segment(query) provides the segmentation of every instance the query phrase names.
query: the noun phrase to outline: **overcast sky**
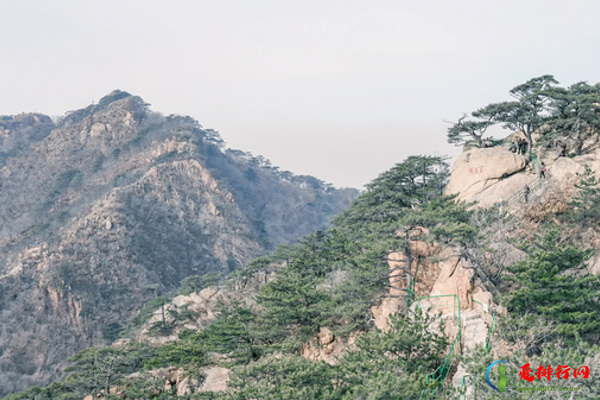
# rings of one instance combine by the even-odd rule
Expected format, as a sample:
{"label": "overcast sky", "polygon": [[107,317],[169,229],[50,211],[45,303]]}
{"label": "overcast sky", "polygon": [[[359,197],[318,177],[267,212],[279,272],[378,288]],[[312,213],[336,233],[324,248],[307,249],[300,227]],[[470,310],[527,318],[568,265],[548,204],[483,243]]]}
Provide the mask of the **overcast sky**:
{"label": "overcast sky", "polygon": [[54,116],[84,107],[117,88],[141,96],[155,111],[193,116],[206,128],[218,130],[230,147],[264,155],[281,168],[300,174],[310,174],[339,186],[360,187],[411,154],[457,154],[458,148],[446,144],[447,121],[492,102],[507,100],[509,89],[535,76],[551,73],[565,86],[582,80],[592,83],[600,82],[600,0],[488,1],[475,0],[403,1],[305,0],[301,1],[117,0],[0,0],[0,115],[36,111]]}

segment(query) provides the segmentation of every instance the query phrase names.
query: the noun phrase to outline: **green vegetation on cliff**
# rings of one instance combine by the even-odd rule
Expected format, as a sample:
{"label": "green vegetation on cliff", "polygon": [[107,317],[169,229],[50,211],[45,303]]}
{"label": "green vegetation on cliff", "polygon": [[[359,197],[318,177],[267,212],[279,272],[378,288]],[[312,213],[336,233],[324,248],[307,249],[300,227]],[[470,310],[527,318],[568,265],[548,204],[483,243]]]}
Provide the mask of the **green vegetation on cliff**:
{"label": "green vegetation on cliff", "polygon": [[[589,273],[585,264],[592,254],[589,232],[597,232],[599,210],[597,182],[589,168],[581,175],[575,196],[556,215],[548,211],[547,219],[526,221],[494,210],[474,210],[472,205],[456,202],[456,197],[442,194],[448,179],[448,164],[440,157],[412,156],[380,175],[352,205],[333,220],[332,228],[307,235],[298,244],[278,246],[270,255],[245,262],[223,279],[216,275],[194,275],[184,278],[175,293],[194,295],[210,283],[236,290],[254,287],[258,293],[250,302],[232,301],[216,309],[217,316],[204,330],[180,330],[177,340],[153,346],[132,342],[124,346],[91,348],[73,357],[69,375],[60,382],[7,397],[11,400],[38,399],[80,399],[85,396],[173,399],[253,400],[320,399],[324,400],[456,398],[460,394],[447,382],[437,384],[440,365],[455,373],[457,365],[448,357],[449,341],[441,321],[413,306],[404,290],[390,293],[390,266],[384,262],[389,253],[402,254],[408,265],[415,260],[410,247],[416,240],[434,242],[469,261],[473,278],[488,285],[498,307],[487,344],[500,343],[497,349],[479,348],[469,355],[463,354],[460,363],[471,376],[477,400],[501,398],[485,386],[484,372],[493,360],[510,358],[514,364],[591,366],[591,379],[577,383],[581,391],[573,398],[592,399],[600,393],[600,360],[598,356],[600,308],[600,278]],[[489,105],[473,113],[474,121],[462,120],[452,128],[450,141],[461,142],[467,134],[483,145],[483,133],[490,123],[500,123],[523,132],[531,147],[536,133],[540,134],[538,143],[548,145],[558,138],[572,140],[575,154],[587,150],[578,144],[597,135],[595,107],[596,86],[578,84],[566,89],[558,88],[552,75],[530,80],[510,91],[515,101]],[[212,157],[209,168],[226,172],[228,189],[238,198],[242,209],[258,200],[248,186],[264,184],[269,166],[259,158],[244,161],[249,155],[236,153],[229,159],[216,142],[203,149],[202,157]],[[389,330],[382,332],[376,328],[373,306],[390,297],[400,297],[409,306],[392,315]],[[231,371],[227,392],[198,392],[208,367],[223,366]],[[159,313],[172,313],[173,319],[195,317],[185,309],[168,309],[168,298],[157,297],[125,333],[130,336],[160,306]],[[263,208],[246,214],[257,233],[278,231],[261,219],[268,208]],[[178,397],[174,384],[165,385],[165,376],[175,370],[188,381],[190,392]],[[333,365],[320,360],[312,351],[344,347]],[[150,333],[163,337],[173,332],[164,317],[151,325]],[[330,190],[316,180],[296,178],[323,195]],[[410,267],[394,271],[409,284],[413,280]],[[520,393],[515,398],[530,399],[532,394]],[[415,233],[417,227],[424,227],[430,234]],[[502,234],[501,246],[490,238]],[[117,393],[105,395],[112,387]],[[441,330],[431,329],[441,322]]]}
{"label": "green vegetation on cliff", "polygon": [[[284,263],[285,268],[278,268],[275,278],[262,285],[256,299],[256,307],[250,309],[238,304],[221,310],[219,317],[201,332],[183,331],[179,340],[154,350],[139,367],[140,373],[151,368],[177,366],[191,373],[209,362],[206,354],[216,352],[227,356],[223,363],[235,371],[233,399],[284,399],[288,391],[299,390],[311,398],[342,399],[368,395],[371,385],[382,384],[378,396],[410,398],[419,395],[425,386],[424,374],[433,370],[443,362],[446,338],[429,332],[423,327],[431,322],[421,317],[396,316],[393,328],[383,336],[373,327],[370,309],[376,296],[389,290],[388,266],[381,261],[391,251],[403,248],[405,241],[395,233],[410,224],[426,224],[436,236],[467,243],[476,231],[469,223],[469,210],[440,193],[448,176],[448,168],[442,159],[435,157],[411,157],[376,179],[350,209],[336,219],[332,229],[309,235],[297,245],[281,247],[268,258],[258,259],[232,274],[233,284],[240,285],[267,271],[273,264]],[[344,357],[337,368],[299,357],[303,346],[323,328],[331,329],[335,335],[346,338],[358,332],[371,332],[358,338],[357,349]],[[90,392],[72,392],[70,399]],[[292,355],[282,359],[277,356],[281,352]],[[393,370],[381,369],[382,365],[393,366]],[[189,293],[191,281],[184,282]],[[388,357],[391,351],[396,356],[392,361]],[[334,386],[334,381],[345,382]],[[289,376],[280,376],[285,370]],[[69,379],[79,379],[72,374]],[[103,390],[100,385],[93,390]]]}
{"label": "green vegetation on cliff", "polygon": [[531,151],[534,145],[534,133],[541,135],[535,140],[545,146],[554,147],[563,146],[567,152],[570,147],[575,155],[581,155],[584,150],[584,143],[587,139],[595,137],[600,131],[600,84],[592,85],[585,82],[578,82],[567,88],[557,87],[558,81],[551,75],[544,75],[532,79],[511,89],[509,93],[515,100],[489,104],[471,113],[473,119],[468,120],[466,115],[461,118],[448,129],[448,142],[461,145],[469,141],[478,147],[483,147],[484,141],[492,139],[483,137],[485,133],[492,125],[501,124],[503,128],[522,133],[528,143],[527,152]]}

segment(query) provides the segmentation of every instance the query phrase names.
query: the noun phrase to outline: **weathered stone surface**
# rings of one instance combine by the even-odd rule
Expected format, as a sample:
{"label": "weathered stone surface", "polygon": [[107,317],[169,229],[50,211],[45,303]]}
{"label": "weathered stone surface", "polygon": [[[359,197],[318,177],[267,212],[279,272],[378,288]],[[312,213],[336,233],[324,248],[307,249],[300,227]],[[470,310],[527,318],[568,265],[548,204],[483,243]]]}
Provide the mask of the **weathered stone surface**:
{"label": "weathered stone surface", "polygon": [[504,140],[507,141],[516,143],[521,139],[526,139],[526,135],[519,131],[509,134]]}
{"label": "weathered stone surface", "polygon": [[[389,328],[389,319],[390,315],[396,313],[405,308],[406,300],[398,298],[385,298],[381,300],[380,304],[371,307],[371,312],[373,316],[375,325],[377,328],[383,331],[387,331]],[[394,289],[390,289],[397,293],[399,292]]]}
{"label": "weathered stone surface", "polygon": [[327,344],[322,344],[320,336],[313,339],[303,345],[301,354],[304,358],[315,361],[323,361],[333,365],[337,363],[343,356],[348,348],[353,348],[354,339],[353,335],[348,338],[336,337],[332,335],[325,340],[327,341],[332,337],[332,341]]}
{"label": "weathered stone surface", "polygon": [[[254,305],[254,290],[231,290],[212,286],[202,290],[198,293],[192,293],[186,296],[182,295],[177,296],[169,303],[165,305],[165,319],[167,324],[173,327],[170,335],[160,336],[151,334],[150,329],[152,325],[162,320],[162,311],[158,308],[135,336],[135,340],[139,342],[144,342],[153,345],[160,345],[177,339],[179,332],[185,329],[198,330],[202,330],[213,320],[217,317],[217,311],[218,305],[225,305],[229,304],[233,301],[237,301],[248,306]],[[193,319],[177,320],[167,310],[179,312],[183,310],[191,311],[195,314]]]}
{"label": "weathered stone surface", "polygon": [[[463,310],[471,307],[471,294],[473,282],[474,272],[470,267],[469,263],[462,260],[456,255],[452,254],[452,250],[448,249],[445,255],[445,261],[442,261],[442,267],[437,279],[431,291],[431,296],[446,295],[456,295]],[[430,300],[435,306],[447,309],[450,309],[455,306],[455,301],[453,296],[446,296]],[[441,312],[452,312],[447,310]]]}
{"label": "weathered stone surface", "polygon": [[526,161],[525,157],[511,152],[505,148],[498,147],[494,148],[474,149],[461,153],[452,169],[450,181],[445,190],[446,194],[459,194],[458,198],[461,200],[469,200],[487,188],[496,183],[505,175],[510,175],[524,169],[526,165]]}
{"label": "weathered stone surface", "polygon": [[492,185],[483,190],[479,193],[473,196],[470,200],[477,201],[478,207],[487,208],[496,206],[499,202],[502,206],[502,202],[509,199],[516,194],[522,192],[526,185],[530,185],[538,179],[535,175],[522,172],[513,175],[505,179],[497,181]]}
{"label": "weathered stone surface", "polygon": [[105,133],[106,131],[106,126],[102,123],[96,123],[94,124],[93,124],[90,130],[90,136],[95,137],[95,136],[99,136]]}
{"label": "weathered stone surface", "polygon": [[327,345],[333,342],[334,340],[334,335],[332,331],[328,328],[324,327],[320,329],[319,338],[321,345]]}
{"label": "weathered stone surface", "polygon": [[[214,392],[218,392],[227,390],[227,383],[230,378],[230,370],[226,368],[216,366],[207,368],[202,371],[205,375],[205,380],[198,392],[206,392],[210,391]],[[178,395],[184,395],[189,394],[189,390],[186,390],[184,385],[178,386]]]}
{"label": "weathered stone surface", "polygon": [[480,288],[479,287],[474,290],[472,295],[472,299],[481,303],[485,306],[484,311],[485,311],[493,306],[493,296],[490,292],[486,291],[484,291]]}
{"label": "weathered stone surface", "polygon": [[556,160],[548,169],[548,177],[554,180],[565,181],[570,181],[579,174],[583,173],[585,169],[583,165],[575,160],[567,157],[561,157]]}
{"label": "weathered stone surface", "polygon": [[588,263],[588,269],[590,273],[596,275],[600,275],[600,247],[595,248],[595,254],[593,258],[592,257]]}

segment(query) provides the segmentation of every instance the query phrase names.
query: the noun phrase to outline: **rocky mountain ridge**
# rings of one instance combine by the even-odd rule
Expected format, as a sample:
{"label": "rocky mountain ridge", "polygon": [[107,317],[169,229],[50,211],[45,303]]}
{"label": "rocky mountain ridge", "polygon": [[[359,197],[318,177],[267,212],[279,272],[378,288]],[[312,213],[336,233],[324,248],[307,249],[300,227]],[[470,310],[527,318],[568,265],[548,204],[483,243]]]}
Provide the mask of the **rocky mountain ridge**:
{"label": "rocky mountain ridge", "polygon": [[107,343],[102,331],[104,326],[122,326],[150,300],[177,287],[184,277],[211,272],[226,273],[277,244],[293,241],[316,229],[324,229],[331,217],[343,209],[358,194],[354,189],[338,190],[312,177],[297,176],[273,167],[265,159],[225,148],[217,132],[204,129],[190,117],[164,116],[150,111],[142,99],[117,90],[90,107],[70,113],[55,124],[47,117],[37,114],[0,118],[0,395],[35,384],[45,384],[62,376],[67,357],[86,347]]}

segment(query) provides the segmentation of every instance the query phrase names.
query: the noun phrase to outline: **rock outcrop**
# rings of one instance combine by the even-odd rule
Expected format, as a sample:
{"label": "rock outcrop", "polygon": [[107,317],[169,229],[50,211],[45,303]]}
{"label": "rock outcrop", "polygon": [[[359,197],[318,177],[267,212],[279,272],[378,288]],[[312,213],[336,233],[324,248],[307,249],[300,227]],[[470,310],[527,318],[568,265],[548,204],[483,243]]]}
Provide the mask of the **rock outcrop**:
{"label": "rock outcrop", "polygon": [[[525,156],[510,152],[507,147],[495,147],[491,148],[468,148],[458,157],[452,169],[450,180],[445,190],[445,194],[456,194],[459,201],[476,201],[478,207],[487,208],[500,205],[504,202],[513,200],[523,191],[525,187],[535,185],[539,179],[538,161],[527,163]],[[586,144],[588,150],[584,155],[573,157],[559,157],[558,153],[545,149],[534,149],[538,154],[539,161],[543,161],[547,168],[546,181],[552,183],[548,187],[552,186],[561,190],[570,190],[577,181],[577,175],[582,173],[586,164],[596,173],[597,178],[600,178],[600,149],[595,141]],[[505,140],[513,140],[521,138],[522,134],[512,133]]]}
{"label": "rock outcrop", "polygon": [[444,191],[448,194],[458,194],[458,200],[470,200],[486,189],[499,182],[503,177],[507,177],[515,173],[523,170],[526,166],[526,158],[521,155],[513,153],[506,149],[501,147],[494,148],[472,149],[461,154],[457,159],[451,173],[450,181]]}
{"label": "rock outcrop", "polygon": [[[479,346],[486,346],[493,321],[493,313],[504,313],[502,309],[494,303],[493,296],[476,274],[471,264],[460,256],[457,250],[446,244],[427,242],[428,230],[418,227],[410,237],[411,275],[415,281],[415,289],[416,301],[411,305],[411,309],[418,307],[424,312],[432,316],[439,317],[428,329],[440,332],[442,320],[444,324],[443,333],[449,337],[454,346],[451,352],[470,354]],[[379,304],[371,308],[375,325],[382,330],[389,329],[389,318],[391,314],[406,310],[406,279],[402,272],[406,265],[407,255],[401,252],[394,252],[386,257],[390,269],[389,294],[383,295]],[[459,364],[453,373],[452,382],[454,386],[460,387],[467,373],[465,367]]]}
{"label": "rock outcrop", "polygon": [[[414,280],[415,295],[421,298],[426,298],[426,308],[436,309],[444,313],[453,313],[460,304],[460,308],[465,310],[473,308],[473,298],[475,294],[482,299],[491,307],[493,303],[492,296],[476,278],[475,271],[469,262],[461,258],[453,248],[435,243],[427,242],[428,231],[423,228],[417,228],[413,235],[414,240],[410,242],[412,260],[411,267],[411,276]],[[371,308],[375,325],[380,329],[385,330],[389,328],[389,315],[406,310],[406,290],[407,284],[405,276],[401,269],[406,267],[406,257],[403,253],[395,252],[390,254],[386,257],[390,270],[390,287],[388,295],[382,295],[379,303]]]}
{"label": "rock outcrop", "polygon": [[[430,292],[429,296],[454,295],[460,302],[461,309],[468,309],[472,307],[472,289],[474,288],[475,272],[470,263],[464,260],[451,249],[446,249],[439,255],[443,260],[441,263],[441,269],[433,286]],[[442,297],[430,300],[435,306],[449,308],[454,306],[455,302],[454,297]]]}
{"label": "rock outcrop", "polygon": [[[251,307],[254,303],[255,291],[230,290],[226,288],[212,286],[195,293],[177,296],[165,305],[165,311],[164,320],[170,331],[167,335],[157,335],[152,332],[152,326],[164,319],[160,308],[154,311],[152,315],[133,337],[134,341],[147,343],[154,346],[161,345],[167,342],[177,340],[179,332],[186,329],[193,330],[202,330],[217,317],[217,310],[219,305],[226,306],[236,301]],[[179,313],[184,311],[191,317],[184,320],[175,318],[175,312]],[[120,343],[125,343],[130,339],[122,339]]]}
{"label": "rock outcrop", "polygon": [[355,337],[353,334],[349,338],[337,337],[329,328],[323,327],[320,331],[318,337],[311,340],[307,343],[303,345],[301,353],[303,357],[315,361],[315,360],[324,361],[330,364],[336,364],[346,351],[354,347]]}

